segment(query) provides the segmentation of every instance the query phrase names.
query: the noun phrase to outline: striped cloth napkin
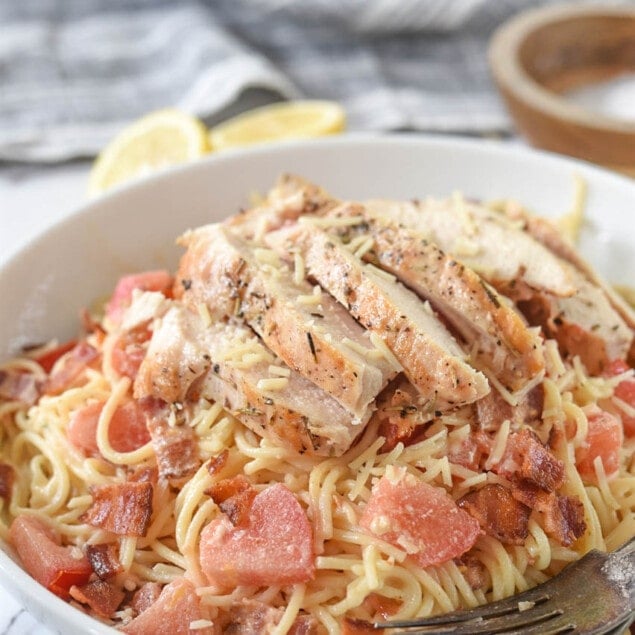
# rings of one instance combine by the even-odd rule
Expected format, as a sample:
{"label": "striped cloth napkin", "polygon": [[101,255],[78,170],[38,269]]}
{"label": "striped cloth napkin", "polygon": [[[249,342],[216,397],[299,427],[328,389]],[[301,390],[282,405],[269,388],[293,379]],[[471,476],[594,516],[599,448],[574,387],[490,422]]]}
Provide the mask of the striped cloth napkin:
{"label": "striped cloth napkin", "polygon": [[345,106],[352,130],[395,130],[404,129],[466,132],[507,131],[509,123],[490,80],[486,58],[487,41],[496,25],[520,10],[542,2],[527,0],[365,0],[183,0],[22,0],[0,3],[0,159],[51,162],[94,154],[122,127],[140,115],[159,108],[177,106],[212,123],[246,108],[281,99],[320,98],[337,100]]}

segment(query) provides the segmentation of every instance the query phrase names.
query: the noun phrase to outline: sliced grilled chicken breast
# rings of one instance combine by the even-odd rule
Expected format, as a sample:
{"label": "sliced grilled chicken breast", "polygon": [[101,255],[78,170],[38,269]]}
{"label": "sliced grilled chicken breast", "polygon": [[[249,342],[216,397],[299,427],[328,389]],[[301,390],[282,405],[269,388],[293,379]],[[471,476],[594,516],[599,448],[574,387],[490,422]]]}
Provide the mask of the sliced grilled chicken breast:
{"label": "sliced grilled chicken breast", "polygon": [[375,397],[399,370],[377,354],[366,333],[336,301],[298,277],[270,250],[254,249],[223,225],[211,225],[189,233],[183,240],[188,249],[181,261],[178,278],[189,281],[182,293],[183,301],[194,308],[203,303],[215,319],[238,317],[245,321],[261,337],[265,344],[292,368],[324,390],[362,421],[367,419]]}
{"label": "sliced grilled chicken breast", "polygon": [[635,312],[631,307],[591,266],[582,256],[571,242],[566,239],[554,224],[550,220],[533,215],[515,205],[513,208],[506,212],[513,220],[520,221],[524,230],[562,259],[570,263],[592,283],[600,288],[606,296],[613,309],[617,312],[624,322],[631,330],[635,329]]}
{"label": "sliced grilled chicken breast", "polygon": [[471,355],[477,366],[492,372],[509,391],[514,392],[541,377],[544,366],[541,338],[535,329],[530,329],[506,298],[502,297],[476,273],[429,241],[419,231],[401,226],[382,216],[375,216],[362,205],[347,203],[333,209],[327,214],[327,218],[357,220],[355,224],[338,224],[326,230],[339,236],[345,243],[359,246],[357,252],[365,261],[370,262],[393,274],[407,286],[432,303],[434,307],[444,315],[470,346]]}
{"label": "sliced grilled chicken breast", "polygon": [[219,402],[240,421],[258,434],[300,452],[326,456],[338,456],[347,450],[365,425],[354,423],[353,416],[322,390],[288,367],[267,349],[249,329],[233,324],[207,325],[199,314],[175,302],[156,324],[149,348],[135,381],[135,397],[153,396],[171,402],[192,398],[204,397]]}
{"label": "sliced grilled chicken breast", "polygon": [[285,222],[294,221],[300,216],[306,214],[320,214],[336,205],[338,201],[328,194],[320,187],[295,175],[285,174],[278,179],[276,184],[267,194],[263,202],[255,207],[230,217],[225,221],[226,225],[239,229],[243,238],[260,243],[265,233],[281,227]]}
{"label": "sliced grilled chicken breast", "polygon": [[465,361],[465,354],[429,306],[388,274],[363,263],[342,245],[339,240],[311,222],[269,233],[265,238],[284,258],[292,260],[294,250],[299,250],[308,274],[346,308],[365,327],[383,342],[402,366],[408,378],[424,397],[430,410],[445,410],[474,401],[489,391],[489,385],[484,375],[473,368]]}
{"label": "sliced grilled chicken breast", "polygon": [[502,215],[458,197],[456,199],[401,202],[382,200],[367,201],[366,205],[372,213],[388,216],[394,222],[417,230],[447,253],[451,254],[496,286],[500,283],[526,284],[533,289],[545,291],[557,296],[567,297],[573,294],[575,289],[569,270],[551,251],[516,226],[511,220],[506,222]]}

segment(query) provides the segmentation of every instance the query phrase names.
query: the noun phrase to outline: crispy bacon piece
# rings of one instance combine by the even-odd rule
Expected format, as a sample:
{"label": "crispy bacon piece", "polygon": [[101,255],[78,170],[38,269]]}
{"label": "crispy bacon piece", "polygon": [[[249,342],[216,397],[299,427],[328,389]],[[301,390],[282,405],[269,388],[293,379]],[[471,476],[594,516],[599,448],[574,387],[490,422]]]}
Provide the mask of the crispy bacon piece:
{"label": "crispy bacon piece", "polygon": [[57,395],[63,392],[68,388],[79,378],[89,365],[99,357],[99,352],[93,347],[85,341],[81,341],[63,357],[62,364],[58,366],[49,377],[45,387],[45,393],[49,395]]}
{"label": "crispy bacon piece", "polygon": [[[273,631],[283,615],[284,609],[272,607],[256,601],[244,600],[239,604],[231,606],[229,621],[221,624],[223,635],[267,635]],[[300,615],[296,619],[289,630],[287,635],[317,635],[317,622],[312,616]]]}
{"label": "crispy bacon piece", "polygon": [[554,492],[547,492],[534,484],[526,482],[517,484],[512,491],[514,498],[531,508],[539,512],[543,518],[543,525],[547,534],[565,546],[571,546],[586,530],[586,523],[584,517],[584,509],[580,500],[576,497],[559,495]]}
{"label": "crispy bacon piece", "polygon": [[208,495],[218,504],[219,504],[225,501],[229,498],[247,490],[252,487],[250,482],[244,475],[240,474],[233,477],[221,480],[215,483],[204,492]]}
{"label": "crispy bacon piece", "polygon": [[221,471],[226,466],[229,455],[228,449],[224,449],[219,455],[210,458],[208,464],[208,470],[209,474],[213,476]]}
{"label": "crispy bacon piece", "polygon": [[380,451],[385,452],[392,450],[400,441],[408,445],[422,428],[422,424],[434,418],[434,412],[430,412],[429,407],[421,407],[421,400],[418,391],[407,379],[404,375],[400,374],[381,392],[377,400],[377,409],[373,417],[380,420],[378,434],[386,439]]}
{"label": "crispy bacon piece", "polygon": [[478,490],[467,494],[457,501],[457,505],[465,510],[476,519],[487,534],[499,540],[505,544],[522,545],[528,534],[528,522],[531,509],[514,498],[510,490],[498,484],[489,484]]}
{"label": "crispy bacon piece", "polygon": [[0,498],[4,499],[8,503],[10,502],[13,484],[15,480],[15,472],[12,466],[4,463],[0,463]]}
{"label": "crispy bacon piece", "polygon": [[372,615],[381,617],[383,619],[387,620],[399,610],[403,603],[398,600],[384,596],[378,593],[372,592],[363,600],[363,605]]}
{"label": "crispy bacon piece", "polygon": [[495,388],[487,395],[475,403],[477,421],[480,429],[487,432],[496,432],[504,421],[508,420],[519,425],[524,424],[531,425],[539,421],[542,413],[544,397],[544,389],[540,383],[524,397],[517,406],[511,406]]}
{"label": "crispy bacon piece", "polygon": [[111,359],[111,363],[114,369],[119,375],[128,377],[133,380],[136,378],[143,360],[145,359],[151,334],[146,325],[134,329],[123,332],[116,336],[116,340],[112,348]]}
{"label": "crispy bacon piece", "polygon": [[147,482],[156,485],[158,480],[158,472],[157,468],[153,467],[140,467],[128,473],[127,478],[128,482]]}
{"label": "crispy bacon piece", "polygon": [[525,480],[536,485],[546,491],[551,492],[561,487],[565,480],[564,464],[551,453],[549,449],[544,446],[534,432],[524,429],[519,432],[510,433],[507,445],[501,461],[492,470],[513,481]]}
{"label": "crispy bacon piece", "polygon": [[342,626],[341,635],[375,635],[384,633],[384,629],[375,629],[372,624],[360,619],[345,617],[342,622]]}
{"label": "crispy bacon piece", "polygon": [[151,483],[145,482],[128,482],[115,484],[95,486],[91,488],[93,503],[80,520],[93,526],[100,527],[117,535],[138,536],[145,536],[146,534],[152,512],[152,501],[153,487]]}
{"label": "crispy bacon piece", "polygon": [[94,572],[100,579],[105,580],[119,573],[122,569],[118,554],[118,548],[116,544],[112,543],[100,543],[102,544],[87,545],[86,550],[86,554],[89,562]]}
{"label": "crispy bacon piece", "polygon": [[464,577],[473,590],[480,589],[485,590],[490,588],[490,582],[489,575],[485,567],[481,561],[468,553],[463,555],[458,563],[461,571]]}
{"label": "crispy bacon piece", "polygon": [[109,582],[100,579],[81,586],[75,586],[71,587],[70,592],[71,597],[79,603],[87,605],[99,616],[103,618],[109,618],[117,609],[125,597],[124,591]]}
{"label": "crispy bacon piece", "polygon": [[251,485],[247,478],[243,475],[237,475],[237,476],[219,481],[215,483],[209,488],[205,492],[218,504],[221,511],[226,514],[232,524],[236,527],[245,527],[248,525],[251,507],[258,492]]}
{"label": "crispy bacon piece", "polygon": [[484,458],[491,452],[492,446],[492,438],[482,431],[472,429],[467,437],[459,442],[450,442],[448,450],[448,457],[449,461],[463,466],[475,471],[479,471]]}
{"label": "crispy bacon piece", "polygon": [[142,613],[157,601],[161,593],[162,588],[161,585],[155,582],[147,582],[140,587],[135,593],[131,602],[131,606],[138,616],[138,614]]}
{"label": "crispy bacon piece", "polygon": [[14,369],[8,369],[4,370],[0,370],[0,399],[11,401],[18,401],[29,406],[35,404],[39,398],[41,393],[41,383],[34,375]]}
{"label": "crispy bacon piece", "polygon": [[170,408],[165,402],[151,397],[147,397],[137,401],[145,414],[146,425],[149,430],[157,460],[160,477],[170,479],[181,479],[194,473],[200,464],[200,459],[194,431],[189,425],[171,425],[167,422],[170,415]]}

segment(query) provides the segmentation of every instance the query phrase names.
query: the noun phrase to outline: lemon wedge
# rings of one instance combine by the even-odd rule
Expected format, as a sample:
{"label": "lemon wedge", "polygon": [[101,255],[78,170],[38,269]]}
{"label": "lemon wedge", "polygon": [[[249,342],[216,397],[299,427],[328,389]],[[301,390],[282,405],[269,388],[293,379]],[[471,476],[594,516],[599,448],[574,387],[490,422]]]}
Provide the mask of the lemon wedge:
{"label": "lemon wedge", "polygon": [[338,103],[316,100],[306,100],[277,103],[252,110],[232,118],[211,129],[209,137],[212,150],[218,150],[292,138],[309,138],[341,132],[345,128],[346,117],[343,109]]}
{"label": "lemon wedge", "polygon": [[186,162],[198,158],[210,150],[206,127],[197,119],[185,113],[172,109],[166,109],[149,114],[133,122],[115,137],[100,154],[92,167],[89,183],[89,195],[95,195],[134,178],[166,167]]}

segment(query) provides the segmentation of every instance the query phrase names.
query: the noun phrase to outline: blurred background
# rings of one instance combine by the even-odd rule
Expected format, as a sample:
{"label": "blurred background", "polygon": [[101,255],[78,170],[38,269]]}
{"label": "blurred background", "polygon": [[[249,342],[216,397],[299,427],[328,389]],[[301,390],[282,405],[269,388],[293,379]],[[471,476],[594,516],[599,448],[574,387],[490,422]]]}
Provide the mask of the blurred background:
{"label": "blurred background", "polygon": [[[517,133],[492,80],[486,52],[493,33],[503,23],[529,9],[558,5],[547,0],[185,0],[177,2],[150,0],[0,0],[0,205],[5,226],[7,209],[13,205],[16,181],[20,186],[37,177],[60,177],[63,184],[69,174],[85,176],[91,161],[118,132],[146,113],[171,106],[197,117],[210,127],[252,107],[282,100],[311,99],[331,100],[343,106],[348,131],[414,131],[510,138]],[[569,5],[602,7],[623,6],[632,12],[635,3],[597,0]],[[622,101],[627,112],[634,110],[635,86]],[[635,27],[630,44],[635,51]]]}

